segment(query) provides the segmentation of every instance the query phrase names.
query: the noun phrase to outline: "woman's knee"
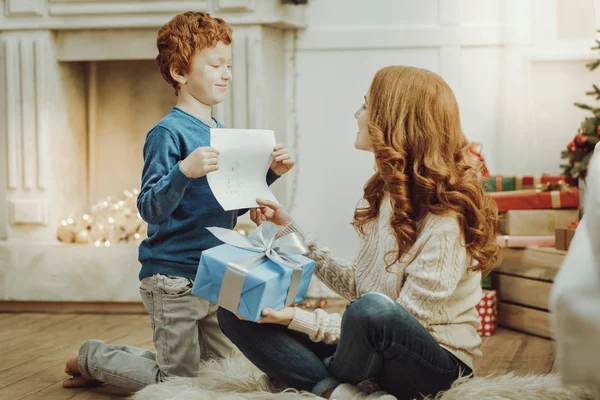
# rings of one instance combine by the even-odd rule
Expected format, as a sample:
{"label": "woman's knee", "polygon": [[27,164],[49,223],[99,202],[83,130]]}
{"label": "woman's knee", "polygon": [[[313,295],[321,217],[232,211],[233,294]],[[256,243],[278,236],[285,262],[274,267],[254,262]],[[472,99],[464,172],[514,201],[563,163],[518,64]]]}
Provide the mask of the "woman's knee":
{"label": "woman's knee", "polygon": [[363,295],[349,305],[343,317],[359,320],[363,323],[382,323],[396,321],[403,318],[407,312],[404,308],[388,296],[375,292],[370,292]]}
{"label": "woman's knee", "polygon": [[217,311],[217,317],[219,325],[222,331],[228,336],[230,335],[230,332],[235,332],[236,330],[235,326],[242,322],[234,313],[220,307],[219,307]]}
{"label": "woman's knee", "polygon": [[354,314],[363,314],[367,315],[376,312],[381,312],[396,311],[398,304],[388,296],[375,292],[370,292],[361,296],[357,299],[351,302],[347,310],[348,311]]}

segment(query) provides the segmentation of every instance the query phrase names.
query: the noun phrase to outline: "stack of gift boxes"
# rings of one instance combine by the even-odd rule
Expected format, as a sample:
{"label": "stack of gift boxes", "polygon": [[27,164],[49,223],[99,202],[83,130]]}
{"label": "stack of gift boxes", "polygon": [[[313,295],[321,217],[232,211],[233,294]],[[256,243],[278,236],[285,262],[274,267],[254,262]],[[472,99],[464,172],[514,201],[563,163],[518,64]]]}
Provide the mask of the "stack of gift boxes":
{"label": "stack of gift boxes", "polygon": [[[483,178],[484,188],[497,203],[499,215],[499,234],[497,241],[501,247],[522,248],[535,246],[540,247],[555,247],[562,250],[566,250],[574,232],[574,228],[579,218],[579,194],[575,180],[566,176],[557,176],[544,175],[540,176],[495,176]],[[496,291],[492,290],[491,276],[486,276],[481,283],[485,293],[477,308],[481,327],[478,332],[482,336],[490,336],[496,328],[497,311],[496,306]]]}
{"label": "stack of gift boxes", "polygon": [[499,215],[499,229],[498,244],[502,247],[554,247],[557,240],[557,233],[579,219],[579,192],[573,179],[566,176],[543,176],[534,176],[489,177],[483,179],[484,188],[497,203]]}

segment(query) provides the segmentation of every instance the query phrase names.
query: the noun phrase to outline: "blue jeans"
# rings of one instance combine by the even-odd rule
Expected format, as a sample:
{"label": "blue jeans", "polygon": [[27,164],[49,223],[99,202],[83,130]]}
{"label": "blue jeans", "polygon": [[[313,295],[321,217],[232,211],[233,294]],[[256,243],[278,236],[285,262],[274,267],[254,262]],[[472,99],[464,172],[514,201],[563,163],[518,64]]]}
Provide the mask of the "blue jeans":
{"label": "blue jeans", "polygon": [[379,293],[367,293],[348,305],[342,319],[340,339],[337,345],[311,341],[306,334],[292,331],[281,325],[261,324],[239,320],[232,312],[219,308],[218,319],[222,330],[250,361],[271,378],[297,389],[308,391],[318,395],[342,383],[355,384],[374,377],[382,389],[400,399],[411,399],[445,390],[461,375],[471,375],[471,369],[442,347],[438,343],[416,318],[391,298]]}

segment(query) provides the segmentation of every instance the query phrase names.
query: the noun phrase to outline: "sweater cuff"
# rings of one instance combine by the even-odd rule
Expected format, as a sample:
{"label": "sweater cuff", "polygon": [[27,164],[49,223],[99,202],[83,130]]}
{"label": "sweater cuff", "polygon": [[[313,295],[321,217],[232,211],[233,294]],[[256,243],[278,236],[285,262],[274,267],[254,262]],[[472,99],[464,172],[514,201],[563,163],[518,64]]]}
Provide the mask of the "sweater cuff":
{"label": "sweater cuff", "polygon": [[168,180],[171,184],[171,185],[175,192],[181,195],[189,185],[192,180],[186,176],[180,169],[180,163],[178,162],[171,170],[168,175]]}
{"label": "sweater cuff", "polygon": [[297,225],[295,221],[290,222],[283,230],[282,229],[278,235],[278,237],[284,236],[292,233],[296,233],[300,235],[304,240],[305,236],[305,235],[301,228]]}
{"label": "sweater cuff", "polygon": [[288,329],[304,333],[311,337],[315,335],[317,329],[314,312],[310,312],[297,307],[294,307],[295,312],[294,317],[291,323],[289,324]]}

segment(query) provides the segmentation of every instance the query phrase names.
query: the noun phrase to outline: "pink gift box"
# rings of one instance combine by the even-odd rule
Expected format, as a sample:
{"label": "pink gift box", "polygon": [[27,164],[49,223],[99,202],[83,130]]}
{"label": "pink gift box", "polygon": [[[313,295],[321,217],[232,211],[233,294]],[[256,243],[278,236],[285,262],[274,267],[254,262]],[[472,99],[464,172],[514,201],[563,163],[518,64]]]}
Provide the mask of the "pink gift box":
{"label": "pink gift box", "polygon": [[554,247],[556,240],[556,235],[532,236],[508,235],[498,235],[497,238],[497,244],[504,248],[515,248],[538,247]]}

